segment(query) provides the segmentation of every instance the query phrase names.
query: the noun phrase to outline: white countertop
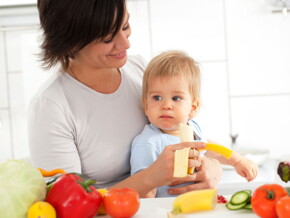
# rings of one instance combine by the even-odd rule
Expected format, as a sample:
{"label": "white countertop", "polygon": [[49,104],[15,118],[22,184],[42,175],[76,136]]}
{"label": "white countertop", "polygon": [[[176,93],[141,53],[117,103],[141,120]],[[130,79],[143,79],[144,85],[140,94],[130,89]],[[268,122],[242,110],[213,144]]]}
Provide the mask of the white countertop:
{"label": "white countertop", "polygon": [[[229,200],[232,194],[238,191],[247,189],[254,190],[259,186],[264,184],[275,183],[280,184],[283,186],[289,186],[289,184],[282,182],[280,178],[278,177],[277,172],[278,160],[269,160],[259,167],[259,173],[256,179],[252,182],[248,182],[243,178],[236,173],[233,168],[225,168],[223,174],[222,180],[219,186],[218,191],[219,194],[224,196]],[[171,198],[164,198],[142,199],[141,200],[140,208],[133,218],[167,218],[167,213],[171,211],[173,202],[175,198],[173,197]],[[210,217],[217,218],[255,218],[259,217],[250,210],[245,209],[232,211],[226,208],[225,204],[219,203],[214,210],[208,211],[197,212],[188,214],[184,214],[176,216],[178,218],[197,218],[201,217],[210,218]],[[109,216],[97,216],[103,218],[109,218]]]}

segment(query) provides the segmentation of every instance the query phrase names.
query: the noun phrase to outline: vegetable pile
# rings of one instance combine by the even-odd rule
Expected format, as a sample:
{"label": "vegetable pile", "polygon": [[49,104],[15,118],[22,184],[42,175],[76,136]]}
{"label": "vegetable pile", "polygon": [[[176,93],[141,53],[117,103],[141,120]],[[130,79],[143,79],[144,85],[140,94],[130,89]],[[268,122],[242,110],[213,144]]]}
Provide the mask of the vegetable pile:
{"label": "vegetable pile", "polygon": [[233,194],[230,200],[226,205],[227,208],[231,210],[248,209],[252,209],[254,213],[260,217],[267,218],[290,218],[290,197],[288,194],[288,190],[280,185],[276,184],[264,184],[256,189],[251,196],[252,190],[244,190],[237,192]]}
{"label": "vegetable pile", "polygon": [[[278,206],[277,208],[277,203],[284,197],[285,197],[289,198],[287,190],[281,186],[277,184],[266,184],[257,188],[253,194],[252,199],[252,204],[253,210],[257,215],[261,217],[274,218],[278,217],[278,213],[277,215],[278,210],[283,209]],[[279,218],[284,218],[289,217],[290,209],[288,215],[286,214],[279,214]]]}
{"label": "vegetable pile", "polygon": [[0,206],[0,217],[13,217],[22,218],[26,217],[29,207],[35,202],[44,200],[46,196],[46,185],[42,176],[40,172],[30,164],[28,162],[19,160],[11,160],[4,163],[0,164],[0,195],[2,199],[6,199],[1,201]]}
{"label": "vegetable pile", "polygon": [[0,164],[0,196],[6,201],[1,201],[0,206],[0,217],[7,218],[56,218],[92,218],[99,214],[107,214],[117,218],[133,216],[138,210],[140,206],[140,200],[138,192],[132,189],[127,188],[106,190],[104,189],[97,189],[92,186],[96,181],[90,180],[81,174],[75,173],[67,173],[61,169],[56,169],[49,171],[33,167],[29,162],[18,160],[12,160],[4,163]]}
{"label": "vegetable pile", "polygon": [[122,217],[132,217],[138,210],[140,205],[138,192],[132,189],[127,188],[106,190],[104,189],[95,189],[92,185],[97,181],[91,180],[80,174],[76,173],[65,173],[60,168],[52,171],[58,174],[55,175],[50,171],[39,169],[45,177],[47,175],[53,176],[46,180],[48,192],[46,198],[46,202],[52,205],[55,209],[58,218],[92,218],[99,213],[100,215],[107,214],[115,218]]}

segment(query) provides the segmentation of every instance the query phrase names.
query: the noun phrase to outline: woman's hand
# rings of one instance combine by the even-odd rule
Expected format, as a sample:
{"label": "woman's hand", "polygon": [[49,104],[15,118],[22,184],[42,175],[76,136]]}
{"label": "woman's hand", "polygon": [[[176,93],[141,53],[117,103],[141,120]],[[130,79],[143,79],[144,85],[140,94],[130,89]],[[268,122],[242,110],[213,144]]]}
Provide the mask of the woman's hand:
{"label": "woman's hand", "polygon": [[[205,147],[205,143],[201,142],[185,142],[183,143],[171,145],[166,146],[162,153],[161,153],[157,159],[151,166],[146,169],[150,176],[151,184],[153,183],[155,187],[157,187],[171,184],[176,178],[173,177],[174,165],[174,155],[176,150],[182,149],[188,147],[193,147],[199,149],[203,148]],[[189,167],[200,167],[202,163],[198,157],[199,157],[199,152],[193,152],[192,148],[189,153],[189,158],[194,158],[189,160]]]}
{"label": "woman's hand", "polygon": [[220,164],[217,160],[205,157],[201,157],[200,159],[200,163],[201,163],[199,167],[196,167],[196,172],[192,175],[188,175],[188,177],[176,180],[170,184],[168,185],[173,186],[189,182],[193,182],[195,183],[184,186],[176,188],[171,188],[168,190],[170,194],[181,194],[189,191],[203,189],[213,188],[217,188],[222,175],[222,169]]}

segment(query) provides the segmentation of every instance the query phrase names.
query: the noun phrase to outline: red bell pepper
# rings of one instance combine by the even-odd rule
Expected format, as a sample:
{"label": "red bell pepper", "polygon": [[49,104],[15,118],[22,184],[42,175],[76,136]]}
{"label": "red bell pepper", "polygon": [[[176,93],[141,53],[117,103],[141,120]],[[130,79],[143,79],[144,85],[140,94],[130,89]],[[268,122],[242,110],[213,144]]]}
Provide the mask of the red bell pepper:
{"label": "red bell pepper", "polygon": [[53,205],[56,210],[58,218],[93,218],[97,213],[102,201],[102,197],[100,193],[91,185],[96,182],[93,180],[89,180],[83,181],[79,176],[67,173],[61,176],[57,179],[48,193],[46,199],[46,201]]}

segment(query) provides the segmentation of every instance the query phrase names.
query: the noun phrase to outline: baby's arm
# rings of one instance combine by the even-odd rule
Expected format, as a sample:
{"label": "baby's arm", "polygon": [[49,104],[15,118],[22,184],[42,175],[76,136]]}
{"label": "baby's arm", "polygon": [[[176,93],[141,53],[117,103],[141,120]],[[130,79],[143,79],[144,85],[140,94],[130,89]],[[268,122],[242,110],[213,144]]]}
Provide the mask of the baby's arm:
{"label": "baby's arm", "polygon": [[247,179],[247,181],[251,181],[256,178],[256,177],[258,173],[258,166],[252,161],[251,160],[244,157],[237,152],[233,151],[232,155],[231,155],[230,159],[226,159],[225,157],[221,155],[211,151],[207,151],[205,154],[206,157],[217,159],[221,164],[233,166],[238,174],[243,177]]}
{"label": "baby's arm", "polygon": [[156,197],[157,189],[156,188],[152,190],[145,195],[144,198],[155,198]]}

